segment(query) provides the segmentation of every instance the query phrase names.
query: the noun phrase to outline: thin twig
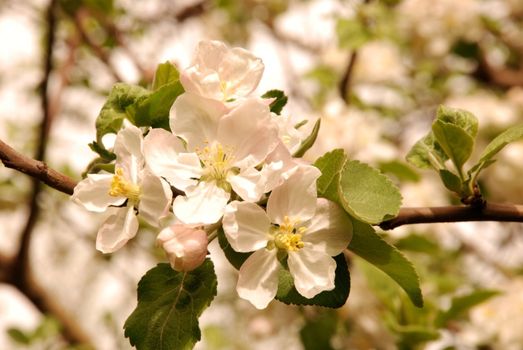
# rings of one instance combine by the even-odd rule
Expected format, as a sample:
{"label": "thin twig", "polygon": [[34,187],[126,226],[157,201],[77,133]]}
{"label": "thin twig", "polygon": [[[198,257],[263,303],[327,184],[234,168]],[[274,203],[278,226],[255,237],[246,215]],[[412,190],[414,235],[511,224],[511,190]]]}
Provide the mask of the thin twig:
{"label": "thin twig", "polygon": [[358,56],[358,53],[355,49],[350,55],[348,61],[347,67],[345,71],[339,84],[339,89],[340,95],[347,105],[350,104],[351,86],[351,81]]}
{"label": "thin twig", "polygon": [[388,230],[404,225],[427,223],[458,222],[473,221],[488,221],[511,222],[523,222],[523,205],[491,203],[487,202],[484,207],[460,206],[427,207],[411,208],[401,208],[398,216],[390,220],[385,221],[378,225],[381,229]]}

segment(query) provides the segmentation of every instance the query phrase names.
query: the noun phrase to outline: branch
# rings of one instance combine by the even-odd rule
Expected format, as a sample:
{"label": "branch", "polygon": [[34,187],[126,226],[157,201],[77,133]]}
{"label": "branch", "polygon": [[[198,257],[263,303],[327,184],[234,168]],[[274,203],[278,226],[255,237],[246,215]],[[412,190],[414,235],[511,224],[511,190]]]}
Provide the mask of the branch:
{"label": "branch", "polygon": [[72,196],[76,182],[68,176],[50,168],[44,162],[36,160],[21,154],[0,140],[0,159],[6,167],[19,171],[34,178],[59,191]]}
{"label": "branch", "polygon": [[350,103],[351,81],[352,75],[358,56],[358,51],[354,50],[349,57],[347,67],[341,81],[340,80],[339,89],[340,95],[347,105]]}
{"label": "branch", "polygon": [[523,222],[523,205],[491,203],[487,202],[483,208],[467,206],[422,207],[416,208],[401,208],[398,217],[383,222],[378,226],[384,230],[389,230],[403,225],[427,223],[457,222],[478,221],[520,222]]}

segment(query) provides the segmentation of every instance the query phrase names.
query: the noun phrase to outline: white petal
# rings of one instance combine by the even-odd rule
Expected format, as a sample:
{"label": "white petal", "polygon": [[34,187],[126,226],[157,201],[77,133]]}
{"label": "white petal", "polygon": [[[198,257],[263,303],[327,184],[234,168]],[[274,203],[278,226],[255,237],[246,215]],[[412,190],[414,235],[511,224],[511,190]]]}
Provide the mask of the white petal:
{"label": "white petal", "polygon": [[303,241],[312,243],[312,249],[321,251],[331,256],[336,256],[346,249],[352,237],[352,222],[347,214],[340,206],[333,202],[323,198],[318,198],[317,203],[316,212],[303,236]]}
{"label": "white petal", "polygon": [[265,183],[264,193],[268,193],[281,184],[292,175],[293,172],[298,165],[295,158],[293,158],[288,150],[283,143],[279,142],[274,150],[266,157],[265,163],[261,171],[263,179],[262,181]]}
{"label": "white petal", "polygon": [[227,177],[227,180],[231,185],[233,189],[243,200],[251,202],[255,202],[259,201],[264,191],[265,186],[264,179],[259,171],[252,167],[242,170],[239,174]]}
{"label": "white petal", "polygon": [[184,93],[177,98],[170,111],[170,127],[174,134],[184,139],[187,143],[188,150],[192,152],[199,148],[205,147],[205,143],[215,141],[217,132],[219,119],[225,114],[226,108],[222,103],[217,101],[208,99],[201,96],[189,93]]}
{"label": "white petal", "polygon": [[187,189],[186,196],[177,196],[174,201],[173,206],[173,212],[180,221],[186,224],[211,224],[217,222],[223,215],[227,203],[231,195],[219,187],[213,182],[205,182],[201,181],[197,186]]}
{"label": "white petal", "polygon": [[158,226],[159,220],[168,213],[172,198],[172,192],[169,185],[162,179],[146,171],[142,176],[140,199],[139,206],[139,215],[150,224],[154,226]]}
{"label": "white petal", "polygon": [[306,298],[312,298],[322,291],[332,290],[335,286],[334,282],[335,276],[336,263],[334,259],[327,254],[308,249],[307,246],[295,252],[289,252],[288,259],[288,263],[289,269],[294,279],[294,284],[298,292]]}
{"label": "white petal", "polygon": [[244,97],[251,93],[256,88],[260,81],[264,70],[264,66],[261,59],[258,58],[248,51],[242,48],[233,48],[225,54],[219,68],[220,81],[227,82],[227,86],[226,93],[227,97],[232,98]]}
{"label": "white petal", "polygon": [[278,288],[278,279],[279,263],[276,255],[277,249],[268,250],[264,248],[253,253],[244,263],[241,267],[239,273],[239,277],[236,289],[240,297],[247,300],[253,304],[257,309],[264,309],[275,296]]}
{"label": "white petal", "polygon": [[121,205],[126,201],[126,197],[116,197],[108,195],[113,176],[112,174],[88,174],[86,179],[80,181],[74,189],[74,192],[71,198],[74,202],[84,206],[87,210],[95,212],[104,212],[110,205],[117,206]]}
{"label": "white petal", "polygon": [[225,234],[232,248],[238,252],[248,252],[257,250],[266,247],[269,238],[270,222],[264,210],[255,203],[232,201],[226,208],[222,223]]}
{"label": "white petal", "polygon": [[116,137],[114,148],[114,153],[117,155],[116,166],[124,169],[124,173],[132,183],[138,183],[138,172],[143,168],[144,164],[143,151],[142,147],[143,137],[141,130],[133,125],[129,124],[119,131]]}
{"label": "white petal", "polygon": [[284,220],[284,217],[287,216],[293,221],[303,222],[311,219],[314,214],[316,207],[316,200],[317,196],[316,185],[316,180],[322,174],[315,166],[299,166],[289,178],[281,185],[275,188],[270,195],[267,205],[267,213],[273,223],[281,224]]}
{"label": "white petal", "polygon": [[130,239],[136,235],[138,228],[138,221],[134,212],[134,208],[130,206],[124,208],[120,208],[104,222],[98,232],[96,242],[96,249],[104,253],[111,253],[119,249]]}
{"label": "white petal", "polygon": [[182,141],[171,133],[163,129],[155,129],[151,130],[144,140],[144,154],[148,166],[156,175],[161,176],[168,180],[171,185],[183,191],[188,187],[196,184],[196,179],[201,176],[202,169],[198,155],[194,153],[186,153]]}
{"label": "white petal", "polygon": [[222,144],[233,149],[234,162],[236,166],[241,167],[255,166],[262,162],[266,157],[276,146],[278,142],[277,131],[277,127],[271,119],[269,108],[258,99],[252,98],[243,101],[239,106],[220,119],[217,134],[217,140]]}

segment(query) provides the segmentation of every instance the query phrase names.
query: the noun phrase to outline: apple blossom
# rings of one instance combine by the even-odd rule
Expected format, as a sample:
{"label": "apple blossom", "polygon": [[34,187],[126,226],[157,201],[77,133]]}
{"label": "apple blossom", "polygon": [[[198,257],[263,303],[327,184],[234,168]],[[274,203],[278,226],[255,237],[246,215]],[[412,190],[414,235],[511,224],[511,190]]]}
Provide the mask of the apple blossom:
{"label": "apple blossom", "polygon": [[207,98],[225,102],[249,95],[257,86],[263,74],[264,66],[261,60],[248,51],[242,48],[228,48],[223,42],[215,41],[201,41],[198,46],[191,66],[184,70],[181,75],[180,79],[185,91],[197,94]]}
{"label": "apple blossom", "polygon": [[158,236],[157,241],[165,251],[168,257],[171,267],[177,271],[190,271],[196,268],[202,264],[206,258],[208,241],[207,234],[203,229],[180,224],[174,224],[162,230]]}
{"label": "apple blossom", "polygon": [[139,225],[136,212],[149,224],[157,226],[160,218],[167,214],[172,197],[172,193],[168,185],[165,181],[151,173],[145,166],[142,150],[143,137],[141,130],[134,126],[129,125],[119,131],[116,137],[114,149],[116,156],[115,173],[90,174],[75,187],[72,200],[93,212],[109,212],[109,216],[99,229],[96,242],[96,248],[104,253],[111,253],[122,247],[127,241],[135,236]]}
{"label": "apple blossom", "polygon": [[239,252],[253,252],[241,267],[237,287],[238,294],[259,309],[265,308],[275,296],[278,288],[278,271],[282,267],[279,259],[286,258],[289,270],[294,279],[295,287],[300,294],[307,298],[312,298],[320,292],[334,289],[334,283],[336,263],[332,257],[341,253],[348,245],[352,236],[352,223],[344,211],[335,203],[322,198],[316,198],[316,181],[321,173],[317,168],[310,166],[300,166],[284,183],[273,190],[268,200],[266,211],[255,203],[233,201],[227,207],[223,219],[223,229],[232,248]]}
{"label": "apple blossom", "polygon": [[[165,178],[175,187],[185,192],[185,196],[176,196],[173,205],[173,211],[178,219],[187,224],[211,224],[217,222],[222,216],[233,191],[243,200],[254,202],[260,199],[265,189],[264,178],[257,167],[278,144],[277,127],[272,123],[268,106],[258,99],[252,98],[247,99],[227,113],[220,109],[216,102],[194,94],[185,93],[176,100],[171,110],[171,129],[174,135],[164,130],[153,129],[145,139],[145,157],[154,173]],[[185,144],[177,136],[183,140]]]}

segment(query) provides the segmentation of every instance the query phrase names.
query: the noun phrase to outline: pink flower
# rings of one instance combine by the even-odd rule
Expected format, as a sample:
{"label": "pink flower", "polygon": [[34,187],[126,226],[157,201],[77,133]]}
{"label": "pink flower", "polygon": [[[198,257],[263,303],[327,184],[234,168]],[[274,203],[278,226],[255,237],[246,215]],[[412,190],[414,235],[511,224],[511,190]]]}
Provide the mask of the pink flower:
{"label": "pink flower", "polygon": [[177,271],[190,271],[200,266],[206,258],[208,241],[207,235],[204,230],[181,224],[175,224],[162,230],[158,236],[157,241],[164,249],[168,258],[172,268]]}

